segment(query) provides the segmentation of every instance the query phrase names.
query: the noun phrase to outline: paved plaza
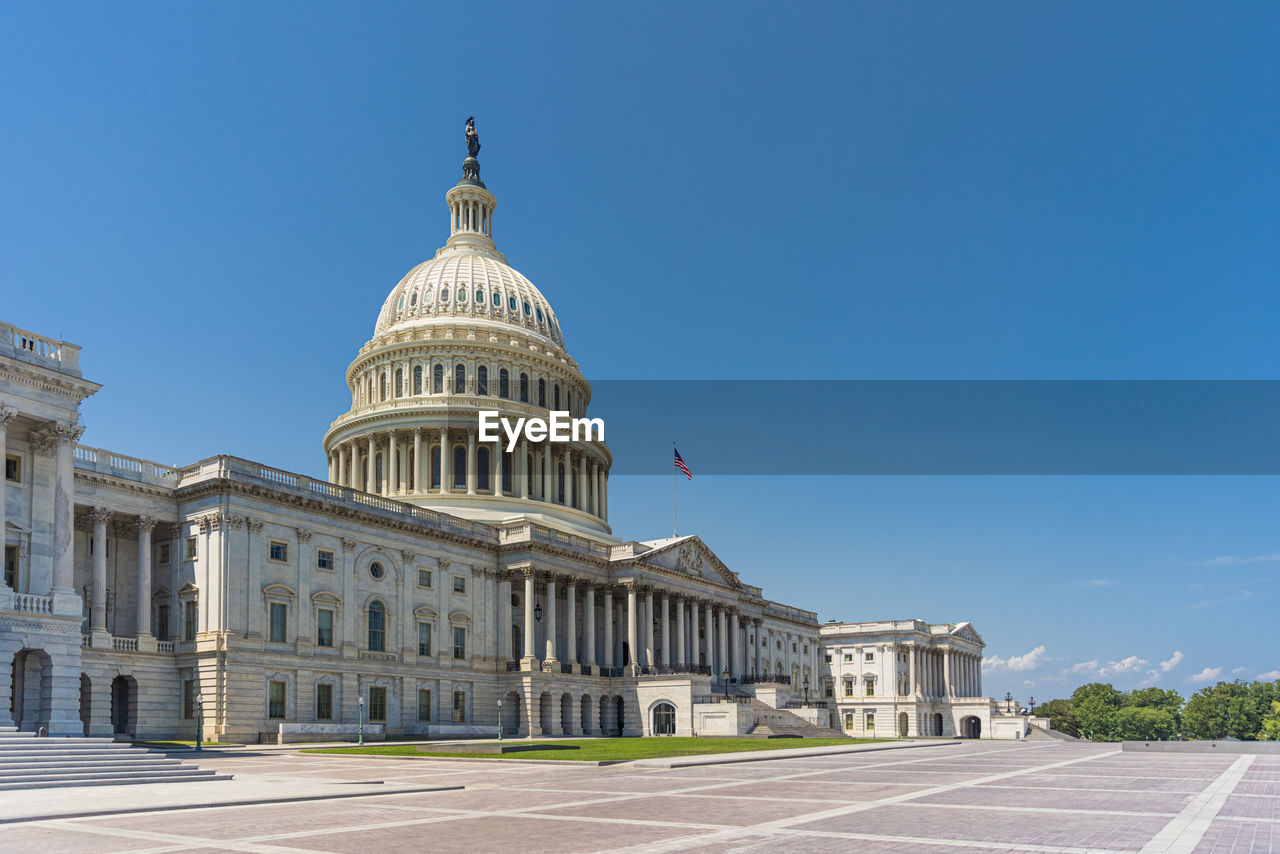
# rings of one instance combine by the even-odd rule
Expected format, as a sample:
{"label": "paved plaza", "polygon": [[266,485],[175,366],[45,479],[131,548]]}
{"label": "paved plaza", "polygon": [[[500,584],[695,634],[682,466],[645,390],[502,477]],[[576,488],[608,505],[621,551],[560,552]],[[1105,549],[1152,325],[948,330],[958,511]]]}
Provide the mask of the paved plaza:
{"label": "paved plaza", "polygon": [[[206,752],[199,763],[237,776],[234,782],[2,793],[3,850],[28,852],[115,852],[226,851],[271,854],[295,852],[467,851],[828,851],[1029,852],[1148,851],[1223,852],[1280,851],[1280,756],[1155,755],[1123,753],[1114,745],[1042,743],[958,742],[915,748],[670,768],[602,767],[333,756],[262,750]],[[20,815],[68,814],[113,802],[136,808],[172,803],[169,794],[200,804],[210,797],[311,798],[287,802],[161,810],[89,817],[13,821]]]}

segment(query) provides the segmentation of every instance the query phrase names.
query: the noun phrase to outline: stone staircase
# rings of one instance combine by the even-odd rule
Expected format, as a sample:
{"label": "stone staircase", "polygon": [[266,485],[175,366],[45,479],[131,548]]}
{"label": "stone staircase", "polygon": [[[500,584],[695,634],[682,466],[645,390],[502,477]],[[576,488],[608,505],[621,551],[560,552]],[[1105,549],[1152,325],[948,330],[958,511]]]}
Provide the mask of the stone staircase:
{"label": "stone staircase", "polygon": [[73,738],[39,737],[32,733],[19,732],[15,726],[0,726],[0,790],[152,783],[200,782],[233,779],[229,776],[168,758],[164,754],[103,738]]}
{"label": "stone staircase", "polygon": [[775,708],[754,697],[743,697],[749,701],[754,711],[755,725],[750,734],[754,737],[771,737],[788,736],[834,738],[842,738],[849,737],[843,732],[833,728],[816,726],[787,710]]}
{"label": "stone staircase", "polygon": [[1062,732],[1050,729],[1035,723],[1031,723],[1029,733],[1025,740],[1032,740],[1041,741],[1054,740],[1076,742],[1082,740]]}

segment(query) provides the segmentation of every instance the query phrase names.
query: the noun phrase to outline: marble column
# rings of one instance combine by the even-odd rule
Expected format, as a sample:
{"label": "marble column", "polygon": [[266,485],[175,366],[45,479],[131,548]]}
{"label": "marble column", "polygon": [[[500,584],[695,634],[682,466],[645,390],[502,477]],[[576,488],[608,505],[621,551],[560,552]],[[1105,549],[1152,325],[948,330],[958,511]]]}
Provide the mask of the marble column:
{"label": "marble column", "polygon": [[510,577],[505,573],[499,576],[498,587],[498,618],[499,624],[497,628],[499,643],[499,658],[504,661],[511,660],[513,651],[511,647],[512,641],[511,628],[512,624],[511,599],[511,584]]}
{"label": "marble column", "polygon": [[612,588],[606,587],[603,590],[603,603],[602,616],[604,621],[603,630],[603,647],[601,659],[605,667],[617,667],[614,644],[614,608],[612,592]]}
{"label": "marble column", "polygon": [[722,675],[724,671],[729,669],[728,665],[729,657],[726,618],[726,612],[725,608],[718,608],[717,613],[717,673]]}
{"label": "marble column", "polygon": [[535,578],[533,569],[525,569],[524,574],[524,658],[535,658],[534,610],[535,594]]}
{"label": "marble column", "polygon": [[[452,492],[453,487],[452,482],[453,477],[452,472],[453,454],[449,439],[449,433],[447,428],[440,429],[441,456],[440,469],[441,467],[440,490],[441,494]],[[526,655],[533,656],[532,646],[527,646],[525,650]]]}
{"label": "marble column", "polygon": [[576,585],[573,579],[569,579],[566,586],[566,660],[573,664],[578,663],[578,655],[576,637]]}
{"label": "marble column", "polygon": [[89,512],[93,523],[91,606],[91,622],[90,627],[93,632],[106,631],[106,579],[107,523],[111,520],[112,512],[109,508],[95,507]]}
{"label": "marble column", "polygon": [[370,434],[367,438],[367,450],[365,480],[365,491],[371,494],[377,492],[375,481],[375,455],[376,451],[373,434]]}
{"label": "marble column", "polygon": [[466,491],[469,496],[477,494],[478,458],[476,444],[476,431],[467,430],[466,473]]}
{"label": "marble column", "polygon": [[645,648],[645,656],[644,665],[649,666],[655,665],[654,621],[654,591],[650,588],[645,590],[645,605],[644,624],[646,641]]}
{"label": "marble column", "polygon": [[421,494],[425,492],[422,459],[422,428],[414,428],[413,432],[414,438],[412,469],[412,493]]}
{"label": "marble column", "polygon": [[634,583],[626,586],[627,592],[627,640],[632,666],[637,663],[638,634],[637,629],[637,591]]}
{"label": "marble column", "polygon": [[566,507],[574,507],[574,478],[572,466],[572,445],[566,445],[563,452],[564,456],[564,467],[565,471],[564,482],[564,497],[563,502]]}
{"label": "marble column", "polygon": [[[686,636],[686,624],[685,617],[686,605],[683,597],[677,595],[675,599],[676,611],[676,635],[674,664],[681,669],[687,665]],[[664,649],[666,645],[664,641]]]}
{"label": "marble column", "polygon": [[729,635],[730,639],[728,647],[729,655],[729,668],[732,676],[737,677],[741,676],[740,661],[741,640],[739,629],[738,613],[736,609],[729,612]]}
{"label": "marble column", "polygon": [[715,632],[713,613],[711,603],[705,601],[702,606],[704,611],[704,636],[705,662],[713,679],[720,679],[720,674],[716,668],[715,644],[714,640]]}
{"label": "marble column", "polygon": [[556,636],[557,632],[556,601],[556,586],[555,575],[549,574],[546,581],[546,604],[545,611],[547,623],[545,631],[546,639],[545,645],[546,651],[545,660],[557,660]]}
{"label": "marble column", "polygon": [[393,496],[400,494],[399,444],[397,432],[393,430],[389,432],[387,459],[384,466],[386,481],[384,486],[385,494]]}
{"label": "marble column", "polygon": [[599,474],[599,462],[592,462],[592,485],[591,494],[592,498],[591,503],[590,512],[597,517],[600,515]]}
{"label": "marble column", "polygon": [[[135,521],[138,533],[137,605],[136,633],[139,637],[151,635],[152,551],[152,532],[157,522],[154,518],[144,516]],[[176,557],[171,554],[170,561]]]}
{"label": "marble column", "polygon": [[519,494],[522,499],[529,499],[530,495],[530,473],[528,470],[528,459],[527,440],[522,438],[518,447],[518,468],[513,465],[513,475],[518,470],[520,474],[519,487]]}
{"label": "marble column", "polygon": [[661,663],[664,667],[670,668],[672,662],[671,657],[670,628],[670,594],[663,593],[661,599],[661,644],[662,648]]}
{"label": "marble column", "polygon": [[951,672],[951,655],[949,649],[943,649],[943,661],[942,665],[944,690],[943,695],[948,698],[954,696],[954,684],[953,675]]}
{"label": "marble column", "polygon": [[588,584],[585,591],[584,620],[585,664],[592,667],[596,666],[596,641],[595,604],[595,594],[596,588],[594,584]]}
{"label": "marble column", "polygon": [[49,431],[54,446],[55,464],[55,485],[53,530],[54,534],[53,551],[54,567],[52,592],[58,594],[74,594],[74,557],[72,537],[74,522],[74,471],[73,446],[83,432],[83,428],[64,422],[58,422]]}
{"label": "marble column", "polygon": [[754,675],[758,677],[763,674],[761,658],[761,651],[763,644],[761,634],[762,625],[760,620],[757,619],[753,621],[754,633],[754,652],[755,670]]}

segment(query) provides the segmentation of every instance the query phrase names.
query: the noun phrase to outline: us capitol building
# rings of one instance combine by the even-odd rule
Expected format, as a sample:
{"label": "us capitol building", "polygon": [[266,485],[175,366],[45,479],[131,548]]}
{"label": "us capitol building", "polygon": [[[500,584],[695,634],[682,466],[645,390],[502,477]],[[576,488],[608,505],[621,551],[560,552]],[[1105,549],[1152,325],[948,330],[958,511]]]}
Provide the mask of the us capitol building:
{"label": "us capitol building", "polygon": [[18,729],[56,734],[193,739],[199,714],[207,737],[230,742],[348,737],[362,719],[371,735],[493,735],[500,721],[507,735],[736,734],[762,726],[837,728],[851,735],[990,736],[997,705],[981,695],[982,639],[970,625],[895,621],[820,625],[814,612],[771,600],[724,564],[697,536],[639,541],[614,536],[609,523],[610,450],[601,442],[521,444],[513,451],[477,440],[477,412],[494,409],[507,418],[587,413],[592,389],[567,347],[556,313],[537,287],[509,265],[492,238],[496,200],[479,177],[478,138],[470,121],[463,178],[445,194],[450,230],[446,244],[393,287],[345,377],[352,405],[323,432],[329,476],[324,481],[223,454],[177,468],[80,444],[79,404],[102,387],[82,377],[79,347],[0,322],[0,496],[5,551],[0,601],[0,687]]}

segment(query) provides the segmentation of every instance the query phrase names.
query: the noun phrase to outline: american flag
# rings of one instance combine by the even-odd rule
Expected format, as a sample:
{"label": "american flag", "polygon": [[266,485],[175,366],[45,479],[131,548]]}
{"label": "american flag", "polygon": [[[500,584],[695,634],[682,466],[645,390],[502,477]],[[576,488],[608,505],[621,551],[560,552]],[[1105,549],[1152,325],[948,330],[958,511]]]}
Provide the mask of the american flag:
{"label": "american flag", "polygon": [[674,467],[686,475],[688,479],[692,479],[693,477],[692,473],[679,453],[673,446],[674,456]]}

